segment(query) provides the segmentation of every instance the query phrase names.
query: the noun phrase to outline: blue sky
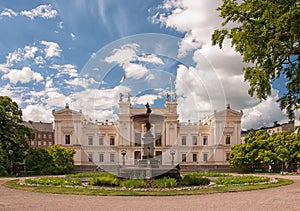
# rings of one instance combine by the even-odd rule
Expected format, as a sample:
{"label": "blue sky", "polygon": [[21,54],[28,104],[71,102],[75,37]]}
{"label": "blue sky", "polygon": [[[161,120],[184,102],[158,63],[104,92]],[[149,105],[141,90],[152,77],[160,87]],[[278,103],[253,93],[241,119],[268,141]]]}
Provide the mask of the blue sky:
{"label": "blue sky", "polygon": [[[48,122],[53,120],[51,113],[52,109],[60,109],[68,102],[75,110],[81,110],[93,118],[102,121],[107,119],[116,120],[117,104],[120,93],[132,95],[132,106],[141,107],[148,101],[152,106],[163,107],[166,92],[176,92],[178,99],[178,111],[182,121],[197,121],[216,110],[223,110],[229,102],[234,110],[243,110],[244,114],[242,121],[244,129],[269,125],[276,121],[286,121],[286,116],[280,110],[276,101],[283,82],[279,81],[266,101],[261,102],[248,96],[247,91],[249,87],[243,80],[242,69],[243,63],[241,57],[230,46],[228,41],[221,50],[211,46],[210,36],[214,29],[220,26],[221,21],[216,10],[222,1],[170,0],[163,1],[129,0],[105,0],[85,1],[81,0],[67,1],[38,1],[2,0],[0,4],[0,71],[1,83],[0,94],[10,96],[21,106],[25,120],[42,121]],[[126,79],[121,81],[125,73]]]}

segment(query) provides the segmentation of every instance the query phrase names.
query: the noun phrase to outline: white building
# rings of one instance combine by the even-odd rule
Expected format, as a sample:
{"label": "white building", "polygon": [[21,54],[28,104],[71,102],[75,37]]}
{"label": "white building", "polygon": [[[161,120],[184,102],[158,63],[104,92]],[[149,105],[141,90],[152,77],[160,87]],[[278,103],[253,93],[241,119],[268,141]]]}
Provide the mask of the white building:
{"label": "white building", "polygon": [[[107,121],[103,123],[91,121],[89,118],[80,112],[71,110],[67,104],[64,109],[52,112],[55,119],[55,143],[65,147],[75,148],[76,152],[74,159],[76,165],[82,166],[89,165],[94,165],[104,168],[111,166],[118,166],[124,164],[128,166],[135,166],[139,160],[149,156],[159,161],[160,165],[164,165],[179,164],[183,166],[224,165],[228,165],[227,159],[231,150],[231,146],[240,143],[241,123],[242,112],[238,112],[230,109],[229,104],[226,109],[219,112],[215,112],[203,120],[195,123],[190,122],[182,123],[178,121],[179,116],[177,112],[177,101],[171,102],[167,99],[165,104],[165,108],[151,108],[152,112],[147,114],[147,109],[143,108],[131,108],[130,95],[127,101],[123,100],[122,94],[119,101],[119,118],[117,122],[111,123]],[[151,136],[153,140],[150,145],[146,138],[147,130],[151,131]]]}

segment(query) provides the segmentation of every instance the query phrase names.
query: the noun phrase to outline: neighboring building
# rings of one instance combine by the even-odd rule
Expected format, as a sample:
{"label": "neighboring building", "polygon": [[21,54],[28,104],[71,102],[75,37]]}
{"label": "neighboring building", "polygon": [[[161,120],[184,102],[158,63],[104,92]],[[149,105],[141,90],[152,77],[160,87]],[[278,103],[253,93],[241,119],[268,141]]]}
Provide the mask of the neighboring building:
{"label": "neighboring building", "polygon": [[27,122],[23,122],[23,126],[24,125],[30,128],[31,128],[35,135],[35,137],[34,139],[30,141],[29,145],[32,147],[42,148],[46,148],[54,144],[54,135],[53,124],[51,123],[37,122],[29,121]]}
{"label": "neighboring building", "polygon": [[[196,123],[189,122],[183,123],[178,121],[179,116],[177,112],[177,101],[169,102],[168,97],[166,99],[165,108],[151,108],[153,112],[146,114],[146,108],[131,108],[130,95],[127,101],[123,101],[123,95],[120,95],[119,106],[118,122],[111,123],[107,121],[103,123],[91,121],[88,117],[81,113],[70,109],[68,103],[64,109],[52,112],[55,119],[55,142],[62,146],[75,149],[76,153],[74,159],[76,165],[96,165],[105,168],[105,166],[120,165],[124,162],[129,166],[133,166],[137,164],[138,160],[144,158],[147,154],[152,155],[160,162],[160,165],[168,165],[180,163],[180,165],[228,165],[228,157],[231,150],[231,146],[240,143],[241,127],[241,120],[242,112],[238,112],[233,110],[228,106],[226,110],[214,113],[203,120]],[[149,135],[149,131],[154,140],[152,145],[147,142]],[[149,122],[147,125],[144,120],[149,114]]]}
{"label": "neighboring building", "polygon": [[284,131],[287,131],[289,133],[295,132],[294,131],[295,126],[294,121],[291,121],[287,123],[279,124],[277,123],[279,122],[275,121],[273,126],[265,128],[263,129],[266,130],[270,135],[280,133]]}

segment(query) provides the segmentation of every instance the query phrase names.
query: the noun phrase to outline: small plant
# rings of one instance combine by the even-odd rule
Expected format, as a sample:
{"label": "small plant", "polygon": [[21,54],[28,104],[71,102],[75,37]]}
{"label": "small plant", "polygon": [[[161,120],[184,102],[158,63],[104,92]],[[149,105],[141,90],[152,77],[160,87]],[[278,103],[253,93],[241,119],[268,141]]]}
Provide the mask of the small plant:
{"label": "small plant", "polygon": [[187,175],[197,176],[200,177],[228,177],[232,175],[223,173],[212,172],[192,172],[184,174],[184,176]]}
{"label": "small plant", "polygon": [[117,186],[119,185],[119,181],[118,178],[109,176],[102,176],[98,177],[94,177],[88,181],[88,184],[94,186]]}
{"label": "small plant", "polygon": [[188,175],[184,175],[182,180],[181,183],[182,185],[187,186],[199,186],[206,185],[210,184],[210,180],[208,178],[196,176],[195,175],[191,175],[187,174]]}
{"label": "small plant", "polygon": [[175,187],[177,186],[177,182],[176,179],[172,178],[164,177],[165,178],[157,179],[153,180],[151,185],[153,186],[151,187],[167,188]]}
{"label": "small plant", "polygon": [[114,174],[106,172],[86,172],[86,173],[70,174],[69,173],[68,177],[75,178],[81,178],[96,177],[110,177],[115,178],[116,176]]}
{"label": "small plant", "polygon": [[265,177],[247,176],[238,176],[236,177],[229,177],[223,178],[221,177],[215,180],[215,183],[218,184],[224,185],[235,184],[255,183],[267,182],[271,181],[269,177]]}
{"label": "small plant", "polygon": [[74,179],[66,177],[67,178],[61,177],[40,177],[42,178],[34,179],[25,179],[25,183],[30,184],[48,185],[53,185],[57,186],[61,185],[66,186],[78,186],[82,185],[81,181],[78,179]]}
{"label": "small plant", "polygon": [[122,187],[131,188],[145,188],[147,184],[146,183],[144,180],[136,179],[127,179],[129,180],[124,180],[120,182],[120,186]]}

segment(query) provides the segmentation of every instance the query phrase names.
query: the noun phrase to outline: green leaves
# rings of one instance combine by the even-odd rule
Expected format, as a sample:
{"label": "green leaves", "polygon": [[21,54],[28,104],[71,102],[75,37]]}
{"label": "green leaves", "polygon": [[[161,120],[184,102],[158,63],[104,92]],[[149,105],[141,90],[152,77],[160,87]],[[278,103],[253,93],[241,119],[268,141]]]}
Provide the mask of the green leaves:
{"label": "green leaves", "polygon": [[271,82],[283,75],[288,80],[287,87],[287,91],[284,96],[279,99],[280,104],[282,109],[286,109],[291,119],[294,118],[294,113],[295,109],[299,109],[300,99],[299,59],[300,47],[300,10],[299,1],[295,0],[281,0],[275,1],[253,0],[238,1],[232,0],[223,0],[222,6],[218,8],[220,15],[224,20],[221,29],[215,30],[212,36],[212,45],[218,45],[221,49],[223,43],[226,38],[231,39],[231,43],[235,48],[243,57],[244,62],[252,64],[252,67],[244,67],[245,76],[244,74],[245,81],[251,82],[249,92],[251,96],[256,95],[260,99],[266,99],[271,93]]}
{"label": "green leaves", "polygon": [[285,132],[277,134],[271,136],[266,132],[261,130],[259,131],[251,131],[244,141],[244,144],[236,145],[232,147],[232,151],[230,155],[229,162],[232,167],[237,167],[254,168],[269,165],[280,165],[283,160],[287,167],[292,169],[294,167],[292,165],[300,161],[300,134],[295,134],[293,133],[289,134]]}

